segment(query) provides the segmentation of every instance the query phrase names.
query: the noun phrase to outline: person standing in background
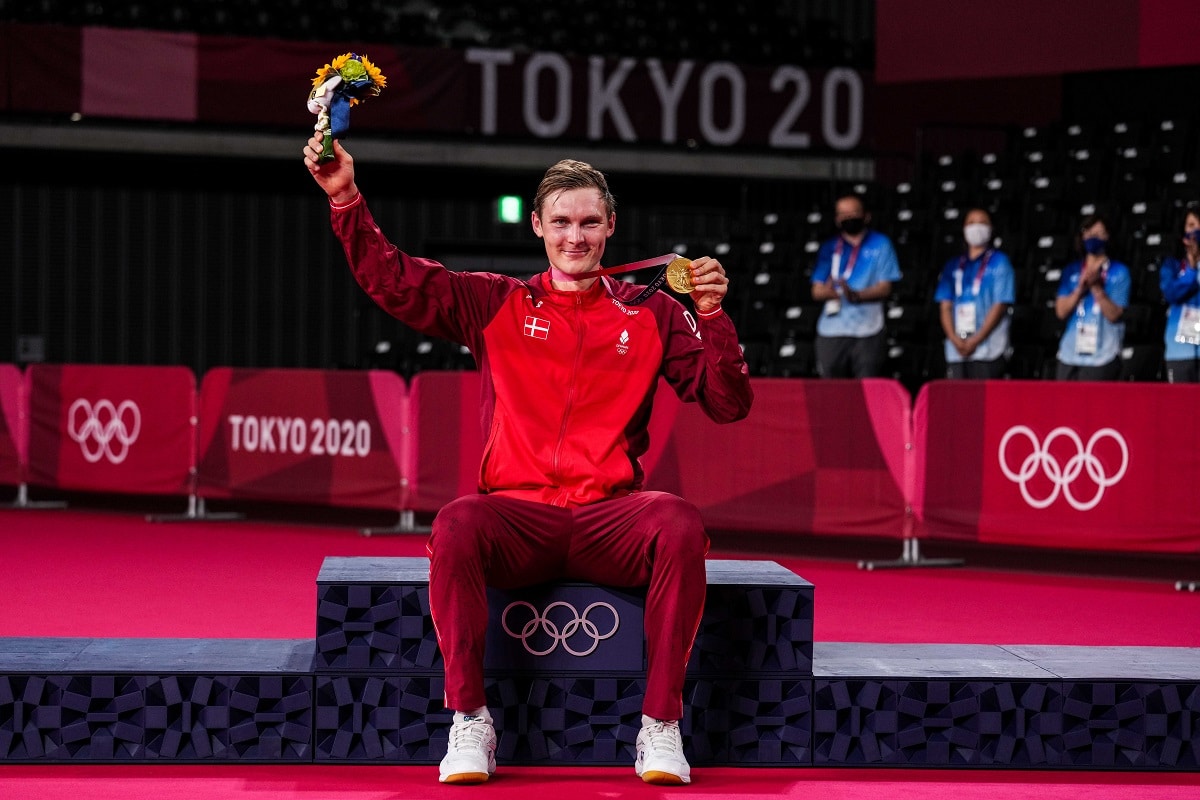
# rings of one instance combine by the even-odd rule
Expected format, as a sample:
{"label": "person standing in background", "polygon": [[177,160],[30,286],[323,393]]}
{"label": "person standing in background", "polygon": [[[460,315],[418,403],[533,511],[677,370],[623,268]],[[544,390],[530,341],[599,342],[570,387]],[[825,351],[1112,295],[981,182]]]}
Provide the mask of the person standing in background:
{"label": "person standing in background", "polygon": [[1200,383],[1200,270],[1200,203],[1193,201],[1185,209],[1181,240],[1181,248],[1177,255],[1166,258],[1160,268],[1159,281],[1164,301],[1168,304],[1164,351],[1167,381],[1171,383]]}
{"label": "person standing in background", "polygon": [[1125,327],[1122,317],[1130,299],[1131,275],[1127,265],[1109,258],[1111,225],[1102,215],[1092,214],[1082,220],[1075,244],[1081,257],[1067,266],[1061,275],[1055,309],[1057,317],[1067,322],[1057,352],[1056,379],[1082,381],[1116,380],[1121,370],[1120,354],[1123,344]]}
{"label": "person standing in background", "polygon": [[880,375],[886,354],[886,339],[883,304],[891,293],[893,284],[902,277],[896,252],[890,239],[884,234],[869,227],[871,219],[862,198],[853,193],[837,198],[835,206],[835,221],[840,233],[820,246],[812,278],[811,292],[813,300],[823,303],[814,344],[817,372],[820,377],[866,378]]}
{"label": "person standing in background", "polygon": [[939,304],[940,322],[945,335],[946,377],[952,379],[995,379],[1003,377],[1005,370],[1005,355],[1009,345],[1010,309],[1015,299],[1013,266],[1006,254],[992,247],[993,231],[990,214],[982,208],[971,208],[964,219],[965,252],[944,264],[933,300]]}

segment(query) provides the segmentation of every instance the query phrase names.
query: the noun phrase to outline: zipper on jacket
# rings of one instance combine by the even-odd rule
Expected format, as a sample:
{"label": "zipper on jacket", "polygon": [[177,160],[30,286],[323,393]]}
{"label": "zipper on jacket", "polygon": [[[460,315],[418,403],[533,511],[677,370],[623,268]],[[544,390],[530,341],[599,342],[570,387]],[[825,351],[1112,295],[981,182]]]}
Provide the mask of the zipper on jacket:
{"label": "zipper on jacket", "polygon": [[568,421],[572,410],[584,344],[584,332],[582,307],[583,303],[582,293],[575,293],[573,314],[575,319],[576,345],[574,360],[571,370],[568,390],[561,421],[560,430],[553,457],[553,468],[556,481],[561,485],[560,457],[564,446],[568,425]]}

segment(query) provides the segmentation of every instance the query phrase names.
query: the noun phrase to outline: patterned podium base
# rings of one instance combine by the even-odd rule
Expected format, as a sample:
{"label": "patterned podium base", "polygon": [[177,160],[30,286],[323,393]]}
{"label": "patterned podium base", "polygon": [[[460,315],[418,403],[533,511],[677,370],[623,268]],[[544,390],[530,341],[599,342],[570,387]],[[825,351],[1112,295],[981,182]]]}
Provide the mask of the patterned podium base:
{"label": "patterned podium base", "polygon": [[[711,562],[708,603],[685,688],[685,747],[693,766],[719,765],[945,767],[1156,770],[1200,770],[1200,648],[812,643],[813,586],[771,562]],[[317,580],[317,636],[312,640],[0,638],[0,763],[51,762],[436,763],[445,751],[449,715],[442,707],[441,664],[428,615],[426,559],[328,559]],[[630,764],[640,717],[644,668],[639,595],[582,584],[563,584],[491,596],[493,632],[505,630],[498,616],[523,610],[553,623],[550,629],[507,620],[518,636],[497,633],[486,671],[488,703],[496,719],[501,764]],[[597,602],[612,607],[611,617],[594,605],[591,640],[566,637],[567,624]],[[554,659],[538,660],[552,642]]]}

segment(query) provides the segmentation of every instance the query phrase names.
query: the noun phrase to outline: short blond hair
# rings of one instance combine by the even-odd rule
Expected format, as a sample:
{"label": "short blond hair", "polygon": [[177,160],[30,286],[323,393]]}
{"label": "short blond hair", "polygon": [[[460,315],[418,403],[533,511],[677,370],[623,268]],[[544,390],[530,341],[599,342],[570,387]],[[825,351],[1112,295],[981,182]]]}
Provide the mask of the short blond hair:
{"label": "short blond hair", "polygon": [[544,204],[551,195],[563,191],[582,188],[594,188],[598,190],[609,217],[615,212],[616,202],[608,187],[607,181],[603,173],[588,163],[572,159],[563,159],[549,168],[540,183],[534,199],[534,212],[540,215]]}

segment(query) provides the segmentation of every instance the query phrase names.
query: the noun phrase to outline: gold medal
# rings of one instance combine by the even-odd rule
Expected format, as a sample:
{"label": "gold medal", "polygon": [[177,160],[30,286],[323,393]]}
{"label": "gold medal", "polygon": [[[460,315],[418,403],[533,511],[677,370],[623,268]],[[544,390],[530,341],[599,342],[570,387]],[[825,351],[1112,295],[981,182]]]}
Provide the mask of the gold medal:
{"label": "gold medal", "polygon": [[685,257],[677,256],[666,266],[666,280],[672,290],[680,294],[690,294],[695,288],[692,278],[691,267],[691,261]]}

